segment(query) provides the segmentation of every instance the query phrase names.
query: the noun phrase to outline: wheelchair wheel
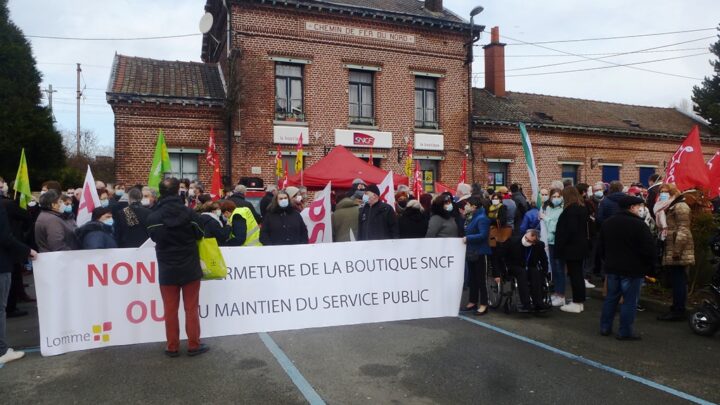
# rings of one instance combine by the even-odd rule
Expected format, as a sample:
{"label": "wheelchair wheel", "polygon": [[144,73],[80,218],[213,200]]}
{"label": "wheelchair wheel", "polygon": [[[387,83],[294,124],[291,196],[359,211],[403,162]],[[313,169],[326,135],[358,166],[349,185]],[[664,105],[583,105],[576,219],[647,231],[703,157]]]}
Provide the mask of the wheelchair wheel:
{"label": "wheelchair wheel", "polygon": [[506,294],[505,312],[510,313],[517,312],[518,306],[520,305],[520,301],[519,290],[517,285],[517,281],[514,277],[507,283],[510,287]]}
{"label": "wheelchair wheel", "polygon": [[503,292],[503,285],[502,280],[500,283],[496,283],[492,275],[489,271],[486,278],[486,286],[488,294],[488,304],[490,308],[496,309],[500,306],[502,302]]}
{"label": "wheelchair wheel", "polygon": [[544,278],[541,290],[542,303],[545,308],[552,308],[552,302],[551,298],[552,296],[550,289],[550,275],[546,274]]}

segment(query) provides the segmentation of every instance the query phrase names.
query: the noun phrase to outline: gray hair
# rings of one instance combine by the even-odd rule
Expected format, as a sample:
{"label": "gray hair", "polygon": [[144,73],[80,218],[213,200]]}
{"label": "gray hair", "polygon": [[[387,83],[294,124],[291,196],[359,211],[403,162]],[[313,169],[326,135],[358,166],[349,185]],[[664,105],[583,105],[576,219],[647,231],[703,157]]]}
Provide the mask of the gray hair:
{"label": "gray hair", "polygon": [[132,188],[127,192],[127,197],[129,202],[138,202],[142,200],[142,192],[140,189],[136,188]]}
{"label": "gray hair", "polygon": [[535,236],[538,240],[540,237],[540,233],[537,229],[531,228],[526,231],[526,234],[530,234]]}
{"label": "gray hair", "polygon": [[265,192],[274,192],[278,190],[278,187],[274,184],[269,184],[266,188]]}
{"label": "gray hair", "polygon": [[159,194],[158,194],[157,190],[154,189],[147,186],[145,186],[144,188],[143,186],[142,192],[149,192],[153,198],[157,199]]}
{"label": "gray hair", "polygon": [[39,203],[42,208],[51,209],[53,204],[59,200],[59,195],[54,189],[50,189],[39,197]]}
{"label": "gray hair", "polygon": [[565,186],[563,182],[559,180],[556,180],[551,182],[550,189],[554,189],[563,190]]}
{"label": "gray hair", "polygon": [[234,189],[234,193],[239,194],[245,195],[247,191],[247,187],[245,185],[239,184]]}

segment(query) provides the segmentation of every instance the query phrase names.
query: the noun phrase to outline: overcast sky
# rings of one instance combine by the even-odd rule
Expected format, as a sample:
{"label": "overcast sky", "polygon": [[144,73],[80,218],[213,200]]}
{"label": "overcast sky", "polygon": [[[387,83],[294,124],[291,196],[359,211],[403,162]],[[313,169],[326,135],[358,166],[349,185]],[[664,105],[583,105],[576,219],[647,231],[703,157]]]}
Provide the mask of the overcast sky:
{"label": "overcast sky", "polygon": [[[506,48],[507,90],[642,105],[668,107],[690,98],[692,87],[711,74],[709,45],[717,40],[717,31],[712,30],[609,40],[549,43],[538,46],[517,44],[523,42],[556,41],[659,33],[716,28],[720,22],[720,2],[713,0],[678,1],[674,0],[616,0],[594,1],[560,0],[533,1],[521,0],[445,0],[445,7],[464,17],[474,6],[481,5],[486,9],[474,21],[488,28],[498,25]],[[52,96],[58,129],[74,131],[76,125],[75,110],[76,63],[81,63],[83,68],[81,85],[86,89],[81,111],[81,128],[94,131],[103,145],[111,146],[114,142],[113,115],[104,98],[114,53],[168,60],[200,61],[201,35],[176,39],[127,41],[79,41],[30,38],[38,66],[43,75],[43,89],[50,83],[57,92]],[[11,19],[28,35],[98,38],[123,38],[189,34],[198,33],[198,24],[206,0],[117,0],[113,1],[67,0],[9,0]],[[663,74],[622,67],[538,75],[533,74],[612,66],[607,63],[564,54],[559,51],[599,58],[617,64],[624,64],[671,58],[675,59],[637,65],[633,67],[667,73]],[[484,87],[482,49],[477,47],[474,68],[476,87]],[[580,62],[532,69],[511,70],[574,61]],[[613,54],[651,49],[649,52],[606,57]],[[489,43],[489,34],[484,34],[478,44]]]}

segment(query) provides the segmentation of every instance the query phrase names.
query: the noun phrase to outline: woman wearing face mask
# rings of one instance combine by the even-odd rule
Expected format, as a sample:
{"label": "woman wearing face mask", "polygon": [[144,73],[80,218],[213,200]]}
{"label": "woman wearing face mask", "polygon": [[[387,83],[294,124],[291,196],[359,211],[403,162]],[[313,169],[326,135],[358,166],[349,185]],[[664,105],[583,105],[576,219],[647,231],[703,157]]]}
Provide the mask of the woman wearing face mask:
{"label": "woman wearing face mask", "polygon": [[92,213],[92,220],[74,231],[82,249],[109,249],[118,247],[113,235],[113,226],[114,222],[110,208],[104,207],[96,207]]}
{"label": "woman wearing face mask", "polygon": [[35,224],[35,239],[39,252],[49,252],[70,250],[74,250],[78,249],[78,243],[74,233],[75,226],[74,221],[64,221],[61,214],[65,212],[65,205],[60,198],[58,194],[54,189],[50,189],[40,196],[39,200],[41,211]]}
{"label": "woman wearing face mask", "polygon": [[[487,216],[491,221],[490,228],[492,233],[493,229],[501,229],[507,226],[507,206],[502,203],[503,198],[503,194],[495,191],[490,198],[490,204],[487,211]],[[491,246],[492,251],[491,260],[493,272],[496,276],[496,282],[500,283],[500,276],[506,269],[504,255],[505,242],[495,242],[495,246]]]}
{"label": "woman wearing face mask", "polygon": [[570,279],[572,291],[572,303],[561,306],[562,312],[579,313],[584,310],[584,302],[586,298],[586,289],[583,271],[583,260],[587,257],[589,250],[589,235],[588,212],[577,188],[571,186],[566,188],[562,191],[564,206],[563,211],[558,219],[555,236],[555,254],[557,258],[565,261],[567,268],[567,273]]}
{"label": "woman wearing face mask", "polygon": [[565,304],[565,262],[557,257],[555,253],[555,237],[558,220],[563,210],[563,203],[562,192],[558,189],[551,189],[549,195],[549,199],[544,202],[540,217],[543,223],[547,233],[547,245],[548,243],[550,265],[554,287],[554,292],[551,298],[552,302],[552,306],[559,307]]}
{"label": "woman wearing face mask", "polygon": [[199,224],[202,228],[206,239],[207,238],[215,238],[219,246],[225,246],[230,237],[232,230],[231,226],[227,222],[219,203],[210,201],[201,206],[200,207],[200,222]]}
{"label": "woman wearing face mask", "polygon": [[458,237],[458,228],[454,217],[452,214],[454,209],[453,202],[451,197],[443,194],[434,198],[431,205],[432,216],[430,218],[427,231],[425,237],[429,238],[444,237]]}
{"label": "woman wearing face mask", "polygon": [[691,212],[690,208],[674,184],[661,184],[659,191],[659,197],[653,208],[655,213],[660,239],[664,241],[664,252],[662,260],[662,264],[666,271],[670,274],[673,292],[673,302],[668,313],[658,316],[657,320],[670,321],[685,320],[685,315],[687,296],[687,275],[688,267],[695,264],[693,236],[691,230]]}
{"label": "woman wearing face mask", "polygon": [[98,191],[100,203],[100,207],[105,208],[109,207],[110,203],[109,197],[109,193],[105,190]]}
{"label": "woman wearing face mask", "polygon": [[292,205],[290,195],[284,190],[278,192],[269,206],[267,215],[263,222],[263,225],[260,232],[260,242],[264,245],[285,245],[308,244],[308,233],[307,228],[300,214]]}
{"label": "woman wearing face mask", "polygon": [[480,316],[488,314],[488,297],[486,280],[489,261],[489,257],[492,253],[488,239],[491,220],[486,216],[481,200],[477,197],[471,196],[466,200],[465,211],[466,221],[464,242],[467,246],[466,255],[466,260],[469,273],[469,293],[467,305],[460,311],[473,311],[474,315]]}

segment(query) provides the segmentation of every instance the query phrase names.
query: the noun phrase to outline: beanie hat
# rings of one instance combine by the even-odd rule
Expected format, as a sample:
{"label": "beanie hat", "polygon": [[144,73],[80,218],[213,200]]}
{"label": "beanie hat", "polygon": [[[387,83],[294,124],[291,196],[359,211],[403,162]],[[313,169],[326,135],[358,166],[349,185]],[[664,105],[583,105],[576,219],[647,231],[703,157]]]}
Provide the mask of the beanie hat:
{"label": "beanie hat", "polygon": [[299,188],[292,186],[290,186],[285,189],[285,190],[288,195],[291,199],[295,197],[298,193],[299,192]]}
{"label": "beanie hat", "polygon": [[380,196],[380,192],[378,186],[373,184],[366,187],[365,191],[368,191]]}
{"label": "beanie hat", "polygon": [[98,207],[94,209],[93,208],[91,219],[92,221],[96,221],[101,217],[106,214],[112,212],[110,208],[108,207]]}
{"label": "beanie hat", "polygon": [[644,204],[645,202],[643,199],[638,197],[626,195],[619,199],[618,204],[621,209],[627,209],[634,205],[640,204]]}

